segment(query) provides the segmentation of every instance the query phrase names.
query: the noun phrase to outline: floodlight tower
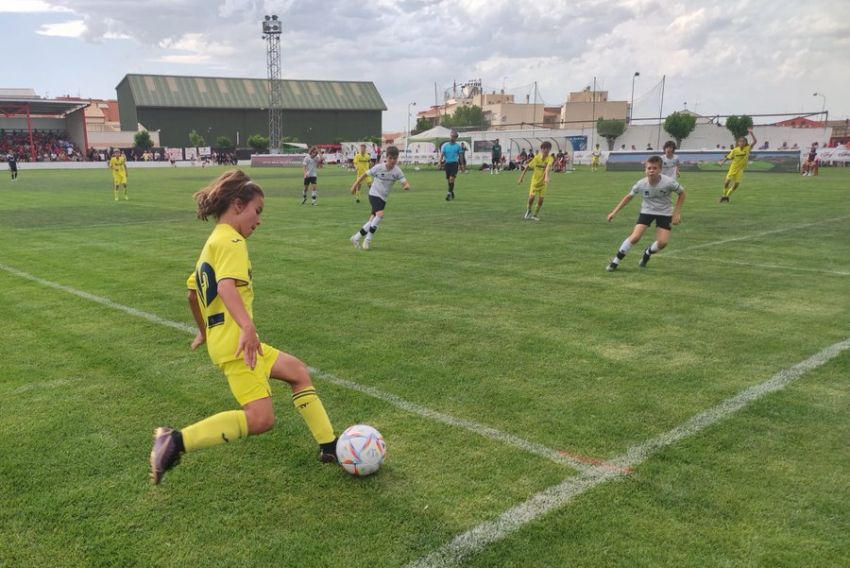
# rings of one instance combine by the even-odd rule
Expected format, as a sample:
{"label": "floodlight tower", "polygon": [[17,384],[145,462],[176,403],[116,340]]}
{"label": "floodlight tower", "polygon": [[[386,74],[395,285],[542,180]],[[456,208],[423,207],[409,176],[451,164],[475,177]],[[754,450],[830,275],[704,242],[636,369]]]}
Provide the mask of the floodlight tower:
{"label": "floodlight tower", "polygon": [[267,66],[269,90],[268,118],[269,128],[269,149],[271,153],[278,153],[280,149],[282,126],[282,101],[283,97],[282,90],[281,67],[280,37],[282,30],[282,24],[277,15],[266,15],[262,23],[263,37],[266,41],[267,49]]}

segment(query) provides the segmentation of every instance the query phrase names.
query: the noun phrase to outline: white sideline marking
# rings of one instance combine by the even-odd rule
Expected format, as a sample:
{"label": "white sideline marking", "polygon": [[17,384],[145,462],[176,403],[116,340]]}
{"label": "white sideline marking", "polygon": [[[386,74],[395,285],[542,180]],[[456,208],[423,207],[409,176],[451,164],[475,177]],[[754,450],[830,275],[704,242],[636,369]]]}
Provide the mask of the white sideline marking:
{"label": "white sideline marking", "polygon": [[[491,520],[474,527],[432,553],[409,564],[407,568],[440,568],[454,566],[493,543],[505,537],[554,510],[561,508],[578,496],[606,482],[623,477],[622,471],[597,469],[591,472],[584,472],[557,485],[548,488]],[[697,415],[681,425],[644,443],[632,447],[623,454],[608,462],[629,468],[638,466],[659,451],[683,439],[694,435],[711,426],[766,395],[781,390],[807,373],[823,365],[850,348],[850,337],[826,348],[813,356],[787,369],[779,371],[769,379],[744,391]]]}
{"label": "white sideline marking", "polygon": [[389,403],[408,412],[445,424],[463,429],[496,441],[512,446],[584,472],[589,472],[605,466],[593,466],[564,455],[557,451],[473,421],[455,417],[435,411],[371,387],[340,378],[317,369],[309,367],[313,374],[339,386],[362,393]]}
{"label": "white sideline marking", "polygon": [[850,276],[850,272],[800,267],[755,263],[728,260],[710,257],[698,257],[678,258],[682,260],[688,260],[700,262],[705,262],[726,264],[751,267],[787,271],[810,272],[843,276]]}
{"label": "white sideline marking", "polygon": [[782,228],[731,238],[695,245],[674,250],[669,252],[664,256],[671,256],[671,255],[687,251],[710,247],[728,243],[752,239],[774,234],[782,233],[832,222],[850,219],[850,216],[844,216],[821,220],[816,222],[795,225]]}
{"label": "white sideline marking", "polygon": [[[337,377],[332,374],[310,367],[312,373],[333,384],[362,393],[386,402],[401,409],[438,422],[467,430],[476,434],[511,446],[583,472],[590,472],[600,468],[605,468],[605,464],[594,466],[562,454],[558,451],[478,423],[444,414],[413,403],[391,394],[385,393],[377,389]],[[0,270],[27,280],[73,295],[154,323],[192,334],[197,333],[197,329],[193,326],[173,321],[114,302],[112,300],[47,280],[41,278],[0,263]]]}

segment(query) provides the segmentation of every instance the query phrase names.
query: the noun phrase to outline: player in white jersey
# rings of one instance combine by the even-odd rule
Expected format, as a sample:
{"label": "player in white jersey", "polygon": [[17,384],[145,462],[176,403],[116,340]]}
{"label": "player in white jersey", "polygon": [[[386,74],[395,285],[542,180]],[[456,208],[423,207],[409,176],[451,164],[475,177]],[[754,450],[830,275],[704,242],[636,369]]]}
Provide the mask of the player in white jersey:
{"label": "player in white jersey", "polygon": [[311,198],[313,207],[317,205],[317,169],[321,161],[317,147],[314,146],[309,149],[309,154],[303,159],[304,177],[304,186],[302,196],[302,205],[306,203],[308,189],[312,189]]}
{"label": "player in white jersey", "polygon": [[[410,190],[410,186],[401,169],[397,165],[399,154],[398,148],[390,145],[385,152],[385,161],[374,166],[357,177],[350,191],[354,193],[364,179],[368,176],[372,177],[373,181],[368,194],[372,212],[368,220],[350,239],[355,248],[369,250],[373,236],[384,216],[384,211],[390,190],[396,181],[401,182],[404,191]],[[361,245],[361,237],[364,237]]]}
{"label": "player in white jersey", "polygon": [[[642,198],[641,210],[636,224],[630,236],[624,240],[607,268],[608,272],[615,271],[631,247],[639,242],[644,233],[654,221],[656,225],[656,240],[644,252],[639,267],[646,267],[652,255],[668,245],[672,225],[678,225],[681,221],[681,210],[685,197],[685,190],[675,179],[661,174],[662,160],[660,156],[651,156],[645,164],[646,177],[639,180],[606,217],[610,223],[620,210],[628,204],[634,196],[640,194]],[[679,194],[674,207],[672,201],[672,193]]]}
{"label": "player in white jersey", "polygon": [[680,174],[679,170],[680,162],[679,158],[675,154],[677,147],[675,141],[669,140],[663,146],[664,153],[661,157],[662,161],[662,174],[673,179],[678,179]]}

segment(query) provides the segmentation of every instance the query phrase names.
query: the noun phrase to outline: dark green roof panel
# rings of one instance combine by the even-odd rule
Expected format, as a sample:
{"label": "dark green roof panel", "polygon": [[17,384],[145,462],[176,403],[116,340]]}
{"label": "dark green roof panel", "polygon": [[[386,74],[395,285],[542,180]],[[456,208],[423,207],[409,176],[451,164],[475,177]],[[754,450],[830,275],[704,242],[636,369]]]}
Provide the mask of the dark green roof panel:
{"label": "dark green roof panel", "polygon": [[[241,109],[263,109],[268,107],[268,79],[148,75],[127,74],[120,84],[127,81],[137,107]],[[386,110],[386,106],[373,82],[294,80],[283,80],[283,109],[291,110]]]}

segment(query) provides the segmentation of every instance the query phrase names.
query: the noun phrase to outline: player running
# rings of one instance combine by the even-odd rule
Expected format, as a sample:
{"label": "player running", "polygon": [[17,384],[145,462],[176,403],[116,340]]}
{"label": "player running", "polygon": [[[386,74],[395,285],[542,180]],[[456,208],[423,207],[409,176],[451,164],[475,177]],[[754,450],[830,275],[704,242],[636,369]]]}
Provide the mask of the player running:
{"label": "player running", "polygon": [[720,203],[729,203],[731,195],[736,191],[742,179],[744,171],[748,165],[751,148],[755,146],[757,141],[752,128],[748,128],[748,133],[752,138],[752,142],[748,143],[746,136],[738,137],[736,147],[729,152],[724,159],[718,163],[722,167],[727,160],[732,160],[724,182],[724,186],[722,195],[720,199]]}
{"label": "player running", "polygon": [[[356,179],[359,179],[363,173],[369,170],[371,163],[371,158],[366,148],[366,144],[360,144],[359,151],[354,155],[353,162],[356,172]],[[356,203],[360,203],[361,183],[356,183],[354,193]],[[372,178],[367,176],[365,179],[368,186],[372,184]]]}
{"label": "player running", "polygon": [[[608,215],[607,219],[610,223],[620,210],[626,206],[634,196],[640,194],[643,200],[640,213],[631,235],[625,239],[607,268],[609,272],[617,270],[621,261],[633,245],[638,243],[645,232],[654,221],[656,225],[656,240],[644,252],[639,266],[645,268],[653,255],[667,246],[671,231],[671,225],[678,225],[681,221],[681,210],[685,197],[685,190],[676,180],[661,174],[662,160],[660,156],[651,156],[645,164],[646,177],[639,180]],[[672,201],[672,193],[679,194],[674,207]]]}
{"label": "player running", "polygon": [[[370,250],[371,242],[378,227],[384,216],[384,212],[389,193],[395,182],[400,181],[405,192],[411,188],[401,169],[397,165],[399,154],[398,148],[394,146],[388,146],[385,152],[386,159],[384,163],[379,163],[357,178],[351,188],[352,194],[366,176],[371,176],[373,180],[369,192],[369,202],[373,210],[367,222],[349,239],[356,249]],[[362,236],[366,238],[360,243]]]}
{"label": "player running", "polygon": [[319,156],[318,147],[314,146],[309,149],[308,155],[303,160],[304,187],[302,194],[302,205],[306,203],[308,189],[311,189],[311,198],[312,206],[317,206],[317,169],[322,160]]}
{"label": "player running", "polygon": [[664,153],[661,157],[662,161],[662,174],[673,179],[678,179],[680,175],[680,159],[674,154],[677,148],[675,141],[669,140],[663,146]]}
{"label": "player running", "polygon": [[[526,164],[517,183],[521,184],[527,170],[532,168],[533,172],[530,185],[526,212],[523,218],[526,220],[539,221],[539,214],[542,207],[547,187],[550,181],[550,172],[555,159],[550,153],[552,145],[550,141],[546,141],[541,144],[539,152],[530,160]],[[532,207],[536,196],[537,198],[537,206],[536,211],[532,215]]]}

